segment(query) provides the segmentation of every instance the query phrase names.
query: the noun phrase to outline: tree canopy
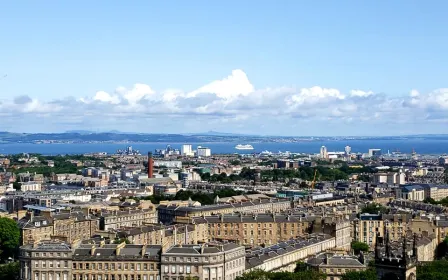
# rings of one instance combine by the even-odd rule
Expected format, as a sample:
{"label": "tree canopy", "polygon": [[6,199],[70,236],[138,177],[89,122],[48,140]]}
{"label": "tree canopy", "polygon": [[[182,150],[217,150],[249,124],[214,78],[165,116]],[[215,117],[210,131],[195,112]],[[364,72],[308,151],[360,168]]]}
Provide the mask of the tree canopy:
{"label": "tree canopy", "polygon": [[0,279],[17,280],[19,279],[20,271],[20,266],[19,262],[10,262],[12,263],[4,264],[0,264]]}
{"label": "tree canopy", "polygon": [[368,244],[361,242],[357,241],[353,241],[351,244],[351,248],[355,251],[355,254],[359,254],[361,251],[366,252],[370,249],[369,248]]}
{"label": "tree canopy", "polygon": [[20,238],[20,231],[15,221],[11,219],[4,217],[0,217],[0,258],[5,261],[7,258],[16,256]]}
{"label": "tree canopy", "polygon": [[387,208],[384,206],[378,203],[370,203],[361,209],[361,213],[376,214],[381,213],[379,214],[386,213],[387,213]]}
{"label": "tree canopy", "polygon": [[377,275],[375,270],[373,269],[368,269],[364,271],[351,271],[344,274],[340,279],[343,280],[377,280]]}
{"label": "tree canopy", "polygon": [[420,280],[448,280],[448,260],[436,260],[438,261],[427,262],[429,263],[424,263],[417,267],[417,279]]}
{"label": "tree canopy", "polygon": [[293,273],[291,272],[268,272],[261,270],[257,269],[249,272],[244,273],[243,275],[236,278],[235,280],[326,280],[326,275],[316,270],[308,269],[301,269]]}

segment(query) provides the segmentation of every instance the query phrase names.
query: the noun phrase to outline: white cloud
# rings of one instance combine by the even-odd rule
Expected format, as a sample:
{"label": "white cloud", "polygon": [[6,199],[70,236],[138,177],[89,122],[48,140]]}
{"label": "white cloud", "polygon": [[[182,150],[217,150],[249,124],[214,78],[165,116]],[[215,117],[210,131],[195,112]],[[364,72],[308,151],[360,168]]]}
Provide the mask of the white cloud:
{"label": "white cloud", "polygon": [[[94,101],[98,101],[103,102],[114,104],[119,104],[120,102],[120,101],[119,97],[115,95],[111,95],[108,93],[104,91],[98,91],[93,98]],[[83,101],[86,99],[82,99]]]}
{"label": "white cloud", "polygon": [[118,87],[111,93],[99,90],[88,97],[77,99],[71,97],[45,102],[26,96],[18,96],[9,100],[1,100],[0,111],[5,123],[11,120],[31,118],[35,121],[40,117],[50,119],[55,123],[72,124],[82,126],[97,119],[99,125],[136,124],[137,130],[161,123],[170,127],[194,127],[193,122],[198,127],[208,127],[200,130],[215,129],[214,125],[224,124],[241,127],[250,124],[275,130],[280,126],[296,126],[297,121],[322,122],[335,122],[355,124],[362,126],[376,125],[380,122],[387,123],[411,124],[433,122],[445,122],[448,118],[448,88],[441,88],[428,93],[420,93],[414,89],[406,96],[389,96],[359,89],[351,90],[345,93],[335,88],[325,88],[318,86],[297,89],[289,87],[255,89],[244,72],[240,70],[234,70],[228,77],[213,81],[190,92],[185,92],[179,89],[169,89],[159,92],[154,91],[149,85],[139,83],[130,88]]}
{"label": "white cloud", "polygon": [[254,87],[250,82],[245,72],[241,70],[237,69],[238,70],[233,70],[231,75],[226,78],[219,80],[214,81],[191,92],[187,94],[187,97],[194,97],[202,93],[212,93],[219,97],[223,99],[228,100],[232,99],[241,95],[246,96],[254,91]]}
{"label": "white cloud", "polygon": [[351,90],[350,93],[351,96],[358,97],[366,97],[370,96],[374,94],[372,91],[353,90]]}

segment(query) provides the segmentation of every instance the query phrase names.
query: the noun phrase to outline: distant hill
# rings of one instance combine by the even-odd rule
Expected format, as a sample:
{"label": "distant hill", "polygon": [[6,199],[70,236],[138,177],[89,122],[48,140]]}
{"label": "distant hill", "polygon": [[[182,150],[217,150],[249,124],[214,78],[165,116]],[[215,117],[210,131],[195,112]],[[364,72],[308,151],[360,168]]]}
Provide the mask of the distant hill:
{"label": "distant hill", "polygon": [[188,135],[202,135],[219,136],[258,136],[256,135],[243,134],[233,133],[220,132],[214,131],[209,131],[207,132],[199,133],[185,134]]}

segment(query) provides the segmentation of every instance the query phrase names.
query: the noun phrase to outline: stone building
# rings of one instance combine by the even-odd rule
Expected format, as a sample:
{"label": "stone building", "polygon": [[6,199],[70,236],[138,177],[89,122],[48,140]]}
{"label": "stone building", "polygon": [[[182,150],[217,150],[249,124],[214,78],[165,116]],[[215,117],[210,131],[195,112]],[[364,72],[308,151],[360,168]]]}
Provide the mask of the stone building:
{"label": "stone building", "polygon": [[208,231],[201,231],[201,230],[199,225],[178,225],[166,226],[154,224],[142,225],[144,226],[116,229],[111,229],[108,231],[98,231],[97,235],[112,241],[117,240],[127,240],[132,244],[138,244],[147,245],[151,244],[156,245],[163,245],[164,249],[175,245],[184,244],[194,244],[203,243],[208,241]]}
{"label": "stone building", "polygon": [[[352,230],[350,221],[347,217],[343,216],[336,217],[327,217],[323,218],[321,222],[322,228],[322,232],[331,236],[335,237],[335,243],[336,241],[335,247],[337,250],[348,251],[351,249],[352,236],[351,235]],[[316,232],[316,228],[314,228],[314,232]]]}
{"label": "stone building", "polygon": [[49,280],[72,280],[72,248],[68,244],[58,240],[53,240],[51,241],[40,242],[33,245],[28,244],[20,248],[20,280],[38,280],[42,279]]}
{"label": "stone building", "polygon": [[386,280],[390,279],[405,280],[416,280],[417,249],[416,248],[416,239],[415,237],[412,245],[413,249],[409,253],[409,244],[405,238],[401,243],[402,247],[394,248],[392,247],[387,233],[383,237],[378,235],[375,244],[375,265],[377,273],[377,278]]}
{"label": "stone building", "polygon": [[34,216],[33,212],[28,212],[26,217],[19,220],[18,223],[21,233],[21,245],[36,243],[42,240],[56,239],[63,240],[69,243],[71,243],[77,240],[89,239],[98,229],[99,225],[98,218],[91,216],[86,216],[80,212],[63,213],[53,214],[49,212],[42,216]]}
{"label": "stone building", "polygon": [[307,264],[312,268],[318,270],[327,275],[327,280],[340,280],[342,275],[350,271],[362,271],[366,270],[367,266],[365,265],[363,257],[360,258],[352,256],[339,255],[335,255],[324,253],[311,258],[307,260]]}
{"label": "stone building", "polygon": [[379,236],[384,236],[387,228],[390,240],[395,241],[401,239],[403,235],[406,231],[411,221],[412,216],[408,214],[361,214],[359,218],[353,221],[353,239],[368,244],[372,249],[375,245],[377,233],[381,235]]}
{"label": "stone building", "polygon": [[208,216],[219,214],[228,214],[236,212],[253,214],[256,213],[279,213],[279,212],[291,210],[293,204],[287,199],[281,199],[271,198],[269,199],[262,199],[237,203],[220,204],[195,207],[188,207],[190,206],[181,207],[166,205],[159,205],[157,209],[158,211],[159,222],[166,224],[170,224],[175,221],[180,222],[180,220],[185,219],[187,223],[191,217]]}
{"label": "stone building", "polygon": [[86,279],[91,280],[159,280],[161,246],[153,245],[149,246],[145,245],[107,244],[82,244],[75,248],[59,240],[47,240],[31,245],[25,245],[20,248],[20,263],[21,267],[20,274],[21,280],[82,280]]}
{"label": "stone building", "polygon": [[308,233],[309,221],[302,217],[285,214],[223,214],[217,215],[198,217],[192,217],[190,222],[196,225],[206,225],[209,236],[209,240],[231,241],[243,245],[251,246],[270,245],[296,237],[303,236]]}
{"label": "stone building", "polygon": [[125,211],[113,211],[101,212],[99,216],[100,220],[99,226],[100,230],[104,230],[115,229],[123,227],[135,227],[140,226],[144,223],[157,223],[158,219],[157,214],[155,207],[151,207],[147,209],[137,209],[133,210],[129,209]]}
{"label": "stone building", "polygon": [[335,237],[324,234],[313,234],[303,238],[298,238],[279,243],[265,248],[260,247],[249,250],[246,253],[246,270],[261,269],[267,271],[293,271],[298,261],[305,260],[310,257],[336,247]]}
{"label": "stone building", "polygon": [[159,273],[161,245],[133,245],[122,243],[121,244],[97,245],[93,245],[86,244],[82,245],[73,251],[72,278],[74,280],[94,279],[99,280],[156,280],[160,279]]}
{"label": "stone building", "polygon": [[177,245],[170,248],[162,254],[161,263],[161,280],[182,279],[188,277],[206,280],[233,280],[244,273],[245,269],[245,251],[244,247],[231,243],[211,243],[199,245]]}

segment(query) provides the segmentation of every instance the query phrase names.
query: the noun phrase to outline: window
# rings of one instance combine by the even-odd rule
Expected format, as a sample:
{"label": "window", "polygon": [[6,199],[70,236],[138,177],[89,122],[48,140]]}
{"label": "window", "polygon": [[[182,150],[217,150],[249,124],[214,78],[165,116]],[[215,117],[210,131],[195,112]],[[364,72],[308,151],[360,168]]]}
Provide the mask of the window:
{"label": "window", "polygon": [[199,260],[199,258],[194,258],[194,262],[198,262]]}
{"label": "window", "polygon": [[164,272],[167,273],[169,272],[169,268],[168,265],[165,265],[164,268]]}
{"label": "window", "polygon": [[186,273],[189,274],[191,273],[191,268],[188,264],[186,267]]}
{"label": "window", "polygon": [[171,273],[176,273],[176,265],[172,265],[171,268]]}

